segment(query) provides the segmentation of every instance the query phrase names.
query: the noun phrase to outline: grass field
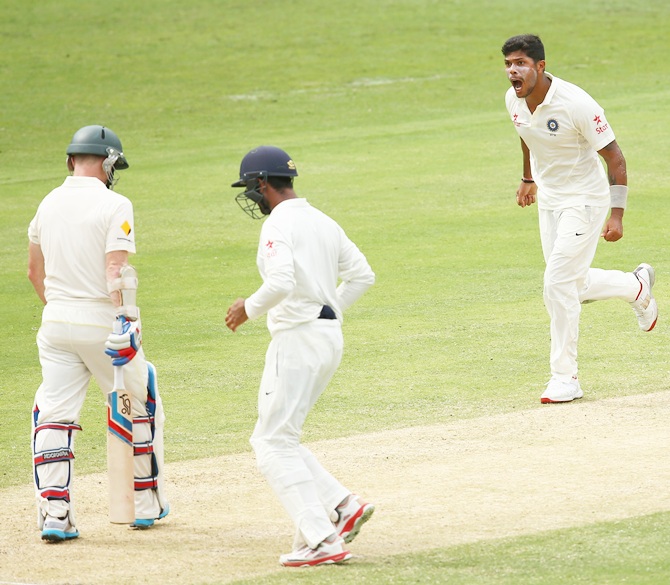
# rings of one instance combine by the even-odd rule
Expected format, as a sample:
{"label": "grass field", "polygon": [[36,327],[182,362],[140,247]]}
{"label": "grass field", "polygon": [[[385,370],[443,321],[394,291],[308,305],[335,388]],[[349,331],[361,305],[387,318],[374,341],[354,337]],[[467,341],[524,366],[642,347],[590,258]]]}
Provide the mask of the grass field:
{"label": "grass field", "polygon": [[[256,290],[255,252],[260,225],[238,209],[230,183],[236,179],[241,156],[260,143],[286,148],[298,165],[297,191],[338,221],[367,256],[377,275],[377,285],[346,314],[344,363],[305,427],[305,442],[537,408],[548,373],[548,321],[542,301],[542,261],[535,209],[520,210],[513,201],[522,165],[518,139],[506,115],[503,96],[508,86],[499,47],[510,35],[534,31],[546,42],[548,71],[585,87],[605,108],[628,163],[630,194],[623,241],[599,246],[595,265],[630,270],[643,260],[655,266],[661,318],[653,334],[642,335],[625,303],[605,302],[584,307],[580,343],[580,375],[587,401],[670,390],[667,323],[664,308],[669,289],[667,186],[670,182],[670,143],[667,139],[670,5],[649,0],[549,0],[542,3],[445,0],[314,1],[216,0],[79,3],[71,1],[19,3],[1,0],[0,184],[1,190],[0,337],[0,489],[30,483],[29,414],[40,376],[35,339],[42,309],[26,277],[27,226],[43,196],[65,177],[65,149],[76,128],[93,123],[108,125],[121,137],[131,168],[123,172],[117,190],[134,201],[145,350],[158,369],[168,421],[166,458],[171,463],[247,451],[255,416],[256,392],[268,337],[263,319],[246,325],[234,336],[223,326],[230,301]],[[396,550],[380,561],[350,566],[355,581],[369,583],[668,583],[668,514],[662,514],[474,545],[434,549],[400,559]],[[77,449],[77,474],[104,470],[104,411],[101,393],[93,385],[85,406]],[[271,576],[267,582],[339,582],[342,570]],[[534,561],[556,542],[565,542],[565,555],[539,566]]]}

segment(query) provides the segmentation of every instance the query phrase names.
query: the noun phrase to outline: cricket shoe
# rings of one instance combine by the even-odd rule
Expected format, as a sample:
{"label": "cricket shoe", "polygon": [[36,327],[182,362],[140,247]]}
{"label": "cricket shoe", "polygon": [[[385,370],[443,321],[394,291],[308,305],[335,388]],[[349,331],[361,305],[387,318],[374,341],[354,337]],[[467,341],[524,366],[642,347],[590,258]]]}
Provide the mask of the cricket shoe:
{"label": "cricket shoe", "polygon": [[306,545],[288,554],[281,555],[279,560],[280,564],[286,567],[307,567],[328,564],[335,564],[345,562],[351,558],[352,554],[344,548],[344,540],[335,534],[320,543],[317,548],[313,549]]}
{"label": "cricket shoe", "polygon": [[360,500],[358,496],[354,494],[350,494],[335,508],[334,515],[337,515],[337,519],[333,521],[337,534],[343,539],[345,543],[350,543],[359,533],[363,524],[369,520],[375,509],[374,505]]}
{"label": "cricket shoe", "polygon": [[564,382],[556,378],[552,377],[548,383],[545,391],[541,396],[541,403],[545,404],[550,403],[560,403],[569,402],[583,397],[583,392],[580,386],[578,379],[574,377],[568,382]]}
{"label": "cricket shoe", "polygon": [[643,331],[651,331],[656,324],[658,317],[658,310],[657,303],[652,293],[652,288],[655,282],[655,270],[649,265],[643,262],[633,272],[640,284],[640,289],[636,300],[630,303],[637,317],[639,326]]}
{"label": "cricket shoe", "polygon": [[150,528],[154,525],[155,521],[162,519],[168,515],[170,511],[169,503],[161,512],[159,516],[155,519],[136,519],[129,527],[138,530],[145,530]]}
{"label": "cricket shoe", "polygon": [[47,515],[44,521],[41,538],[46,541],[54,543],[77,538],[79,535],[79,531],[69,523],[69,514],[62,518],[55,517]]}

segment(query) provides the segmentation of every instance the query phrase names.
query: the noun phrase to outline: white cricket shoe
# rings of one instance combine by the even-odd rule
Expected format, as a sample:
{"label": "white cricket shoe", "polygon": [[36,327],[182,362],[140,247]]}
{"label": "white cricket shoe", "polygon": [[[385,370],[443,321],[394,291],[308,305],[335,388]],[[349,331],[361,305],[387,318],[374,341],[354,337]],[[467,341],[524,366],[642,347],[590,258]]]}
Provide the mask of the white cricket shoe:
{"label": "white cricket shoe", "polygon": [[583,397],[583,392],[577,378],[572,378],[570,382],[564,382],[556,378],[552,377],[548,383],[545,391],[541,396],[541,403],[558,403],[569,402]]}
{"label": "white cricket shoe", "polygon": [[79,532],[75,527],[70,524],[69,515],[67,515],[63,518],[59,518],[47,515],[44,522],[41,539],[50,542],[60,542],[76,538],[79,536]]}
{"label": "white cricket shoe", "polygon": [[369,520],[375,509],[374,505],[363,501],[356,494],[349,494],[335,509],[334,513],[338,518],[333,521],[337,533],[343,539],[345,543],[350,543],[359,533],[363,524]]}
{"label": "white cricket shoe", "polygon": [[641,263],[633,272],[640,283],[640,290],[636,299],[630,304],[634,311],[637,317],[639,326],[643,331],[651,331],[656,324],[658,317],[658,309],[656,301],[652,293],[652,288],[655,282],[655,271],[651,266],[645,263]]}
{"label": "white cricket shoe", "polygon": [[352,554],[344,548],[344,541],[336,533],[320,543],[315,550],[306,545],[296,550],[291,553],[280,556],[280,564],[287,567],[304,567],[315,566],[325,564],[332,564],[345,562],[351,558]]}

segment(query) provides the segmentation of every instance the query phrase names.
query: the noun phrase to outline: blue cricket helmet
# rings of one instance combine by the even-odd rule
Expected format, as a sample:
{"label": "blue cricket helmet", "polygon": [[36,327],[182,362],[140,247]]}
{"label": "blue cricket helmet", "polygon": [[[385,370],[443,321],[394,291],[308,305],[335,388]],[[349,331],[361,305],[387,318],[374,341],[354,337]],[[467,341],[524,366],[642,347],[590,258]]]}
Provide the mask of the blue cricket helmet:
{"label": "blue cricket helmet", "polygon": [[293,177],[298,176],[296,165],[288,154],[281,149],[273,146],[260,146],[248,152],[242,160],[240,167],[239,180],[231,185],[233,187],[245,187],[248,181],[252,179],[271,177]]}

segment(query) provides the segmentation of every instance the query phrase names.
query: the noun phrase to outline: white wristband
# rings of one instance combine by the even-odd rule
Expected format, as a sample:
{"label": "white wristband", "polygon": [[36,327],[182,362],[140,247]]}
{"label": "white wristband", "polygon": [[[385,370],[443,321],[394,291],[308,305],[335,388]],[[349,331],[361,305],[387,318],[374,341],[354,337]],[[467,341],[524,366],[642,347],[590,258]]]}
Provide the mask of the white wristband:
{"label": "white wristband", "polygon": [[625,185],[610,185],[610,201],[611,199],[610,208],[618,208],[625,209],[626,207],[628,191],[628,187]]}

